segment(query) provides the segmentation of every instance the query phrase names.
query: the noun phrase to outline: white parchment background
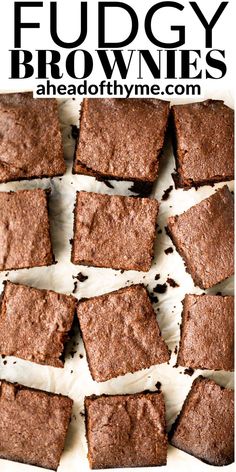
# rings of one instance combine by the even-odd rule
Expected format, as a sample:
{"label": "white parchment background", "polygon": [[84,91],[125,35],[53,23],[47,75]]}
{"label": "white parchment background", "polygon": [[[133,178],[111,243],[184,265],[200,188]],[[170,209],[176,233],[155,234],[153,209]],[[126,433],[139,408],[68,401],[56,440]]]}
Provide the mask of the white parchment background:
{"label": "white parchment background", "polygon": [[[147,284],[150,290],[156,285],[155,275],[160,273],[161,277],[158,283],[164,283],[169,275],[179,284],[179,288],[168,287],[166,293],[158,295],[159,302],[154,305],[162,334],[172,352],[179,341],[179,325],[181,318],[181,301],[186,293],[203,293],[200,289],[194,286],[190,275],[186,273],[183,261],[176,251],[168,255],[164,254],[165,249],[173,245],[164,230],[168,216],[180,213],[215,192],[222,184],[218,184],[213,187],[206,186],[197,190],[193,189],[188,191],[173,190],[168,200],[161,201],[164,190],[173,184],[171,174],[174,169],[174,160],[170,144],[166,147],[165,156],[162,160],[160,174],[152,194],[161,203],[158,223],[163,233],[157,235],[155,257],[151,270],[147,273],[128,271],[122,273],[115,270],[76,266],[70,262],[70,258],[73,218],[72,214],[77,190],[84,190],[112,194],[132,195],[128,190],[130,183],[115,182],[112,189],[90,177],[72,175],[71,171],[74,146],[74,141],[71,136],[71,124],[79,124],[80,99],[59,100],[60,114],[63,132],[67,173],[63,178],[27,181],[0,185],[0,191],[51,187],[52,191],[50,201],[50,217],[54,252],[58,263],[50,267],[12,271],[0,274],[0,290],[2,290],[2,281],[7,279],[39,288],[45,288],[64,293],[72,293],[74,282],[72,275],[77,275],[80,271],[89,277],[83,284],[79,282],[75,296],[79,298],[92,296],[115,290],[130,284],[141,282]],[[165,364],[121,377],[99,384],[92,380],[88,368],[82,342],[78,333],[69,346],[64,369],[42,366],[12,357],[0,359],[0,378],[32,387],[67,395],[74,400],[73,415],[64,451],[59,468],[59,472],[69,472],[88,471],[87,450],[85,435],[83,411],[83,401],[85,395],[106,393],[110,394],[133,393],[148,389],[154,389],[157,381],[161,382],[166,404],[168,427],[170,427],[184,400],[194,378],[203,372],[197,370],[192,377],[184,374],[184,368],[173,368],[177,356],[173,352],[170,365]],[[167,471],[209,471],[215,469],[174,448],[169,445]],[[0,460],[0,472],[30,472],[42,470],[31,466]],[[204,371],[203,374],[228,387],[233,387],[233,374],[222,372]],[[219,290],[224,294],[233,294],[233,279],[231,278],[206,292],[215,294]],[[228,92],[224,96],[215,94],[206,98],[222,98],[232,107],[232,99]],[[233,464],[226,467],[227,471],[233,471]],[[232,190],[233,182],[227,184]],[[72,359],[71,350],[76,351]]]}

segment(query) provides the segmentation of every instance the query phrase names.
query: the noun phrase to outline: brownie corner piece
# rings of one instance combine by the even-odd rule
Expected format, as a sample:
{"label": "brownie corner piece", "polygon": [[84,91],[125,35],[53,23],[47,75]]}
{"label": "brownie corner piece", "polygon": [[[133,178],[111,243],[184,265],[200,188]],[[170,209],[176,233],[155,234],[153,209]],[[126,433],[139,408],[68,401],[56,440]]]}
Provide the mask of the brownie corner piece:
{"label": "brownie corner piece", "polygon": [[63,450],[71,416],[73,401],[68,397],[30,388],[17,384],[13,384],[4,380],[0,380],[0,458],[23,463],[54,470],[57,470]]}
{"label": "brownie corner piece", "polygon": [[199,295],[187,294],[184,299],[182,316],[181,335],[177,360],[177,365],[184,366],[195,369],[200,369],[234,371],[234,296],[210,295]]}
{"label": "brownie corner piece", "polygon": [[156,99],[136,99],[102,98],[94,99],[84,98],[81,111],[80,130],[75,151],[73,172],[100,177],[119,180],[130,180],[144,182],[154,182],[158,176],[159,157],[163,147],[169,112],[169,102]]}
{"label": "brownie corner piece", "polygon": [[0,306],[0,354],[3,355],[18,357],[36,363],[58,367],[64,367],[64,354],[65,344],[69,337],[69,333],[71,329],[74,317],[77,301],[74,297],[57,293],[51,290],[39,289],[6,281]]}
{"label": "brownie corner piece", "polygon": [[175,180],[177,187],[183,187],[187,189],[194,186],[209,185],[218,182],[230,180],[234,179],[234,114],[233,110],[224,104],[223,101],[215,100],[206,100],[206,101],[180,105],[174,105],[171,109],[171,120],[174,132],[174,147],[177,169],[177,173]]}
{"label": "brownie corner piece", "polygon": [[159,207],[158,203],[155,199],[145,198],[118,196],[81,191],[77,193],[76,203],[74,213],[74,235],[71,259],[74,264],[81,264],[90,266],[111,268],[116,269],[146,271],[150,269],[154,253],[154,244],[156,233],[156,221]]}
{"label": "brownie corner piece", "polygon": [[34,99],[32,93],[9,93],[5,94],[0,94],[0,133],[1,137],[0,148],[0,183],[17,180],[48,177],[52,177],[64,174],[66,169],[63,153],[62,139],[58,114],[57,103],[55,99]]}
{"label": "brownie corner piece", "polygon": [[0,205],[1,209],[0,218],[0,271],[41,266],[47,266],[54,263],[50,233],[48,209],[48,190],[36,189],[32,190],[22,190],[14,192],[0,192]]}
{"label": "brownie corner piece", "polygon": [[208,464],[216,466],[222,466],[230,464],[234,461],[234,391],[218,385],[215,381],[200,376],[194,380],[191,389],[183,405],[181,412],[172,426],[169,437],[172,445],[197,458]]}
{"label": "brownie corner piece", "polygon": [[181,214],[176,216],[169,217],[168,222],[168,232],[177,250],[185,261],[186,269],[191,275],[195,284],[204,289],[210,288],[234,274],[234,207],[232,194],[230,193],[229,188],[225,185],[210,196]]}
{"label": "brownie corner piece", "polygon": [[94,469],[122,467],[146,467],[166,465],[167,457],[167,449],[168,443],[167,439],[165,413],[165,405],[162,393],[142,392],[137,394],[119,395],[110,396],[108,395],[85,397],[85,402],[86,424],[86,433],[88,445],[88,456],[90,467]]}
{"label": "brownie corner piece", "polygon": [[88,299],[78,303],[77,309],[77,313],[88,362],[92,378],[98,382],[103,382],[113,378],[166,362],[170,359],[170,354],[167,346],[162,337],[152,305],[146,289],[143,285],[132,285],[122,289],[99,296]]}

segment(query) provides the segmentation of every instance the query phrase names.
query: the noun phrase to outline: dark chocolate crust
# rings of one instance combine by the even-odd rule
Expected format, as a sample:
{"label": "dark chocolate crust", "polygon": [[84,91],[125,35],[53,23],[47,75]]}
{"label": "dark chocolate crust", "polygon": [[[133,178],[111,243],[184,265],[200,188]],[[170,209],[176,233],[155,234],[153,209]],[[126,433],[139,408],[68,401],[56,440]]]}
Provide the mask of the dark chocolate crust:
{"label": "dark chocolate crust", "polygon": [[143,285],[133,285],[114,292],[88,299],[79,303],[77,308],[77,312],[90,370],[93,379],[99,383],[129,372],[134,372],[160,363],[167,362],[170,358],[168,348],[161,336],[160,330],[156,319],[156,315],[154,311],[147,291]]}
{"label": "dark chocolate crust", "polygon": [[130,395],[118,395],[110,396],[106,395],[85,397],[86,431],[88,446],[88,456],[90,467],[94,469],[121,467],[157,466],[166,465],[167,453],[167,441],[164,398],[162,392],[141,392],[141,393]]}
{"label": "dark chocolate crust", "polygon": [[177,365],[189,367],[195,369],[201,369],[234,371],[234,296],[206,295],[192,295],[188,294],[184,297],[183,306],[180,347],[178,352]]}
{"label": "dark chocolate crust", "polygon": [[231,276],[234,272],[234,209],[233,198],[227,186],[225,186],[209,197],[180,215],[168,218],[168,232],[178,251],[185,261],[187,271],[191,274],[195,284],[204,289],[211,287]]}
{"label": "dark chocolate crust", "polygon": [[74,317],[77,300],[74,297],[60,294],[50,290],[41,290],[31,287],[6,281],[0,306],[0,355],[14,356],[40,364],[51,365],[55,367],[63,367],[64,363],[63,353],[65,344],[68,339]]}
{"label": "dark chocolate crust", "polygon": [[229,389],[223,388],[212,380],[200,376],[194,380],[191,389],[183,405],[181,412],[172,426],[169,437],[172,445],[201,460],[211,465],[220,466],[228,465],[234,461],[234,391]]}
{"label": "dark chocolate crust", "polygon": [[63,154],[62,138],[61,133],[56,99],[34,99],[32,93],[11,93],[9,94],[0,94],[0,133],[1,137],[0,144],[0,183],[17,180],[58,176],[64,174],[66,170]]}
{"label": "dark chocolate crust", "polygon": [[54,263],[50,233],[48,211],[48,190],[35,189],[33,190],[22,190],[15,192],[0,192],[0,205],[1,209],[0,220],[0,270],[8,270],[41,266],[47,266]]}
{"label": "dark chocolate crust", "polygon": [[150,269],[154,253],[154,247],[156,223],[159,205],[156,199],[104,195],[90,192],[77,192],[76,203],[74,213],[74,237],[72,247],[72,262],[76,264],[100,267],[109,267],[115,269],[146,271]]}
{"label": "dark chocolate crust", "polygon": [[109,179],[154,182],[158,176],[159,157],[163,147],[169,112],[169,102],[155,99],[117,99],[84,99],[81,111],[81,118],[80,131],[74,159],[73,173],[80,173]]}
{"label": "dark chocolate crust", "polygon": [[73,402],[69,397],[50,393],[30,388],[0,380],[0,458],[24,463],[55,470],[57,469],[64,446],[66,436],[70,420]]}
{"label": "dark chocolate crust", "polygon": [[173,140],[177,171],[177,178],[174,179],[176,186],[185,188],[198,187],[202,185],[210,185],[216,182],[226,181],[234,179],[234,112],[221,101],[215,100],[206,100],[206,101],[189,104],[172,106],[171,111],[171,120],[173,132]]}

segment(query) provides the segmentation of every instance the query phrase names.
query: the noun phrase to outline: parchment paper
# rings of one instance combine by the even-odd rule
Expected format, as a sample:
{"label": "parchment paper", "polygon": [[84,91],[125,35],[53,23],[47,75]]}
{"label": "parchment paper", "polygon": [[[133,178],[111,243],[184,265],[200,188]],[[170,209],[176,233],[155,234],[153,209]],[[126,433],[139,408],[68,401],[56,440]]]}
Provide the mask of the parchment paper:
{"label": "parchment paper", "polygon": [[[154,305],[162,334],[172,352],[171,364],[165,364],[114,379],[100,384],[92,381],[87,364],[83,345],[78,332],[68,346],[66,360],[64,369],[42,366],[12,357],[0,359],[0,378],[32,387],[52,392],[61,393],[69,396],[74,400],[73,415],[64,451],[59,468],[59,472],[76,472],[89,470],[85,434],[83,411],[83,400],[85,395],[106,393],[111,394],[140,392],[145,389],[155,390],[155,383],[160,380],[165,397],[168,428],[177,415],[195,377],[202,373],[228,387],[233,387],[233,374],[224,372],[196,371],[193,376],[184,374],[184,368],[173,368],[177,357],[173,352],[179,340],[179,325],[181,318],[181,303],[186,293],[203,293],[200,289],[194,286],[190,275],[186,273],[183,261],[175,249],[173,253],[166,255],[163,250],[173,246],[164,229],[168,216],[180,213],[214,193],[222,184],[218,184],[213,187],[205,186],[197,190],[193,189],[188,191],[173,190],[168,200],[161,201],[162,193],[173,183],[171,175],[174,169],[174,160],[171,145],[167,144],[161,164],[160,174],[152,194],[161,203],[158,223],[163,233],[157,235],[155,257],[150,273],[131,271],[122,272],[109,269],[90,268],[73,265],[70,261],[71,246],[69,241],[73,235],[73,212],[76,190],[84,190],[112,194],[132,195],[128,189],[132,183],[112,182],[114,189],[108,188],[105,184],[90,177],[72,175],[71,171],[75,140],[71,136],[71,124],[79,124],[80,99],[59,100],[60,117],[62,125],[67,171],[65,176],[61,178],[25,181],[0,185],[0,191],[51,187],[50,210],[50,218],[54,252],[58,263],[50,267],[19,270],[0,274],[0,290],[2,290],[2,281],[7,279],[39,288],[51,289],[64,293],[72,293],[75,280],[71,277],[81,272],[89,278],[83,283],[79,282],[75,296],[79,299],[109,292],[134,283],[145,283],[151,292],[156,283],[155,274],[161,274],[159,283],[164,283],[169,275],[180,285],[175,288],[168,287],[166,293],[157,295],[160,301]],[[179,450],[169,446],[166,472],[179,471],[208,471],[216,469],[203,463]],[[29,472],[45,470],[0,459],[0,472]],[[220,291],[224,294],[233,294],[233,279],[231,278],[206,292],[211,294]],[[225,100],[228,105],[232,106],[231,94],[226,92],[225,96],[215,94],[205,98],[220,98]],[[233,465],[229,465],[224,470],[233,471]],[[234,183],[230,182],[228,187],[232,190]],[[182,103],[187,100],[178,101]]]}

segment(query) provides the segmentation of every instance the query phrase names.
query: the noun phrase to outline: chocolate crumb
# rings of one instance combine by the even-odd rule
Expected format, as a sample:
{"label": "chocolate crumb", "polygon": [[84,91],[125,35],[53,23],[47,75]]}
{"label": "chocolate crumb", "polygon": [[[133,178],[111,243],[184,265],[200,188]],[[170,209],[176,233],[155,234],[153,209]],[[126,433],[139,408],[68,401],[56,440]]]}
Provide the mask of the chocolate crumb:
{"label": "chocolate crumb", "polygon": [[179,285],[176,281],[175,283],[175,280],[169,277],[167,278],[167,282],[171,287],[176,288],[174,287],[179,287]]}
{"label": "chocolate crumb", "polygon": [[161,385],[162,385],[160,381],[156,381],[158,382],[155,384],[155,386],[158,392],[162,391],[161,390]]}
{"label": "chocolate crumb", "polygon": [[223,292],[218,291],[216,294],[216,295],[220,295],[221,297],[222,293]]}
{"label": "chocolate crumb", "polygon": [[177,354],[178,350],[178,346],[176,345],[174,349],[174,354]]}
{"label": "chocolate crumb", "polygon": [[5,359],[6,355],[2,354],[1,358],[2,356],[2,359]]}
{"label": "chocolate crumb", "polygon": [[72,291],[73,294],[75,294],[77,290],[78,283],[76,280],[74,283],[74,287]]}
{"label": "chocolate crumb", "polygon": [[137,194],[138,197],[149,196],[152,190],[153,184],[148,182],[143,182],[135,181],[137,182],[133,182],[132,186],[128,189],[130,192]]}
{"label": "chocolate crumb", "polygon": [[124,272],[123,268],[121,271],[120,269],[120,274],[123,274]]}
{"label": "chocolate crumb", "polygon": [[3,363],[5,366],[7,364],[7,360],[4,360]]}
{"label": "chocolate crumb", "polygon": [[165,254],[167,255],[171,253],[173,253],[173,248],[172,247],[168,247],[168,248],[164,250]]}
{"label": "chocolate crumb", "polygon": [[173,185],[172,185],[168,187],[164,192],[162,196],[161,200],[164,201],[168,199],[170,194],[173,189]]}
{"label": "chocolate crumb", "polygon": [[79,130],[77,126],[73,124],[69,126],[71,126],[71,134],[72,138],[76,140],[77,139],[79,134]]}
{"label": "chocolate crumb", "polygon": [[168,229],[168,227],[166,226],[164,227],[166,235],[169,236]]}
{"label": "chocolate crumb", "polygon": [[71,350],[69,354],[70,354],[72,358],[74,358],[74,354],[75,355],[77,351],[73,350]]}
{"label": "chocolate crumb", "polygon": [[109,188],[114,189],[114,187],[109,180],[105,180],[104,178],[103,183]]}
{"label": "chocolate crumb", "polygon": [[187,368],[184,370],[184,374],[187,375],[192,376],[194,372],[195,371],[191,368]]}
{"label": "chocolate crumb", "polygon": [[162,229],[160,229],[156,232],[159,234],[163,233],[162,232]]}
{"label": "chocolate crumb", "polygon": [[153,290],[155,293],[159,293],[162,294],[166,292],[167,288],[167,284],[165,283],[163,284],[157,284],[153,289]]}
{"label": "chocolate crumb", "polygon": [[153,294],[152,293],[150,294],[149,295],[152,303],[157,303],[159,301],[157,297]]}
{"label": "chocolate crumb", "polygon": [[80,412],[80,414],[83,418],[85,415],[85,413],[84,412]]}
{"label": "chocolate crumb", "polygon": [[73,371],[73,370],[71,370],[70,372],[72,375]]}
{"label": "chocolate crumb", "polygon": [[159,280],[160,278],[160,274],[156,274],[155,276],[155,280]]}
{"label": "chocolate crumb", "polygon": [[73,238],[71,238],[70,240],[69,238],[69,242],[72,246],[73,242]]}
{"label": "chocolate crumb", "polygon": [[79,272],[76,276],[72,276],[73,279],[77,279],[78,281],[82,283],[83,282],[87,280],[88,278],[89,277],[85,275],[81,272]]}
{"label": "chocolate crumb", "polygon": [[18,362],[14,361],[13,364],[16,364]]}
{"label": "chocolate crumb", "polygon": [[80,359],[82,359],[84,356],[81,354],[79,354]]}

